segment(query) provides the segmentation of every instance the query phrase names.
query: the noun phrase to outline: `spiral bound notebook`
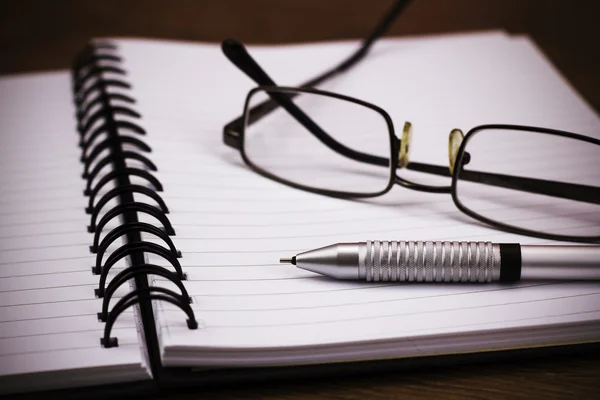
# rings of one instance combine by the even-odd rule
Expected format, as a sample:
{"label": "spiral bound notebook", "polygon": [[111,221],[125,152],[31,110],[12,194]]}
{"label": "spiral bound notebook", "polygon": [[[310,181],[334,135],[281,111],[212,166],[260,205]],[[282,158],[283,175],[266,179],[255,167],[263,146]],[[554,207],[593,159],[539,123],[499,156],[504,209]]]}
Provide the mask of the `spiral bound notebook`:
{"label": "spiral bound notebook", "polygon": [[[475,354],[525,353],[525,348],[561,348],[600,341],[600,287],[595,283],[533,282],[510,285],[407,285],[333,281],[278,263],[279,257],[333,242],[375,239],[516,241],[536,244],[544,241],[499,232],[463,218],[447,196],[396,189],[382,198],[366,202],[349,202],[298,191],[262,178],[245,167],[239,154],[222,143],[222,125],[241,114],[244,98],[253,83],[226,61],[218,45],[130,39],[95,40],[74,59],[72,70],[0,77],[0,364],[0,393],[29,393],[56,389],[60,395],[154,390],[155,381],[166,387],[222,381],[376,368],[388,359],[424,360],[438,363],[448,355]],[[545,126],[598,136],[600,120],[528,39],[495,32],[382,40],[356,68],[321,87],[373,102],[388,110],[397,125],[408,119],[414,124],[413,158],[442,163],[449,129],[496,122]],[[251,52],[279,84],[296,85],[337,63],[355,48],[356,42],[250,47]],[[565,230],[557,220],[543,221]]]}

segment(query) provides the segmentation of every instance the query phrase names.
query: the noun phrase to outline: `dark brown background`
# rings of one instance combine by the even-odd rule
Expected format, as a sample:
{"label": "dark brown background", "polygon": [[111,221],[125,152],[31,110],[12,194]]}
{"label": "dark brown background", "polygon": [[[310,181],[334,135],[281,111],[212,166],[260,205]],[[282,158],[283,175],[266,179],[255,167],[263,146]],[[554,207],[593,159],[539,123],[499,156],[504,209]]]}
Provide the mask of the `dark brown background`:
{"label": "dark brown background", "polygon": [[[249,43],[279,43],[363,37],[393,1],[387,0],[239,0],[205,1],[183,0],[164,1],[156,0],[53,0],[2,0],[0,4],[0,73],[67,68],[73,55],[92,36],[136,36],[195,41],[219,41],[228,36]],[[413,0],[402,16],[392,27],[389,34],[395,36],[471,30],[504,28],[510,32],[525,32],[530,34],[557,66],[596,109],[600,109],[600,75],[599,26],[600,4],[593,0]]]}
{"label": "dark brown background", "polygon": [[[391,1],[329,0],[243,0],[205,1],[114,0],[52,1],[0,1],[0,74],[67,68],[73,56],[92,36],[134,36],[217,42],[231,36],[247,43],[284,43],[336,39],[359,38],[365,35],[382,14],[391,5]],[[203,399],[231,398],[238,399],[351,399],[442,398],[446,399],[553,398],[585,399],[600,398],[600,361],[598,352],[585,355],[451,367],[405,372],[392,372],[378,376],[344,377],[322,380],[197,390],[156,396],[156,398]],[[559,69],[596,110],[600,110],[600,1],[536,0],[414,0],[388,33],[395,36],[500,28],[513,32],[527,32]]]}

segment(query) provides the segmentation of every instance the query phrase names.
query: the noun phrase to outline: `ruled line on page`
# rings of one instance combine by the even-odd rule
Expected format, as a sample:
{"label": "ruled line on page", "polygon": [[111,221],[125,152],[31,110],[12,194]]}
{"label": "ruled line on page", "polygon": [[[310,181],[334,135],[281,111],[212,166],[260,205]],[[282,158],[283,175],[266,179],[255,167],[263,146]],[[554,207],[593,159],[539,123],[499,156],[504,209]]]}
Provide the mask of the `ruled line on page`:
{"label": "ruled line on page", "polygon": [[[9,320],[1,320],[0,323],[10,323],[17,322],[32,321],[49,320],[53,320],[68,317],[93,317],[97,318],[97,313],[88,313],[86,314],[73,314],[53,316],[47,317],[29,318]],[[126,315],[134,312],[130,310],[126,310],[122,313]],[[114,299],[120,299],[120,297],[114,297]],[[110,298],[113,299],[113,297]]]}
{"label": "ruled line on page", "polygon": [[[43,289],[59,289],[63,288],[82,287],[97,287],[97,284],[73,284],[71,285],[49,286],[44,287]],[[22,292],[40,290],[42,290],[42,288],[25,288],[27,289],[5,290],[0,290],[0,294],[1,293]]]}
{"label": "ruled line on page", "polygon": [[23,233],[16,234],[12,235],[6,234],[8,235],[0,235],[0,240],[5,239],[13,239],[11,240],[17,239],[21,240],[28,239],[33,239],[46,237],[50,237],[54,236],[58,234],[63,234],[67,235],[72,234],[81,234],[81,229],[77,230],[59,230],[43,232],[39,232],[23,231]]}
{"label": "ruled line on page", "polygon": [[23,222],[5,223],[0,224],[0,227],[5,228],[5,227],[20,226],[26,225],[45,224],[51,224],[66,221],[72,222],[77,221],[84,221],[86,220],[81,217],[75,217],[71,218],[67,218],[55,219],[40,221]]}
{"label": "ruled line on page", "polygon": [[[246,282],[253,281],[251,282],[258,281],[273,281],[306,280],[321,279],[321,276],[316,276],[294,277],[277,277],[267,278],[245,279],[186,279],[187,282]],[[172,282],[168,280],[156,278],[156,281],[167,282]]]}
{"label": "ruled line on page", "polygon": [[[276,249],[255,251],[239,250],[230,250],[229,246],[225,250],[201,251],[196,251],[185,249],[184,252],[188,255],[207,254],[224,255],[240,253],[250,254],[269,253],[274,253],[274,259],[277,255],[285,252],[292,254],[308,250],[313,246],[300,245],[293,249]],[[483,228],[480,233],[468,235],[455,235],[433,236],[427,235],[425,240],[432,241],[463,241],[482,240],[495,242],[506,239],[506,235],[500,232],[489,234]],[[387,232],[401,232],[410,231],[412,235],[408,238],[402,236],[401,240],[422,240],[420,231],[427,232],[426,228],[416,229],[398,230],[394,230]],[[583,225],[558,229],[555,232],[564,234],[577,233],[582,228],[587,228],[594,225]],[[349,238],[361,240],[365,238],[362,234],[350,233],[347,235],[336,235],[342,241],[346,241]],[[556,244],[555,241],[548,239],[535,240],[535,244]],[[209,239],[205,238],[199,240],[209,241],[213,241],[219,242],[219,239]],[[328,235],[315,235],[314,238],[328,237]],[[224,264],[219,266],[226,267],[232,264]],[[380,234],[383,230],[372,231]],[[251,239],[239,239],[240,241],[252,240]],[[300,239],[305,239],[305,237],[297,237]],[[197,267],[203,267],[202,264]],[[191,265],[188,267],[195,267]]]}
{"label": "ruled line on page", "polygon": [[[556,300],[579,298],[598,295],[600,292],[591,293],[556,297],[541,299],[537,299],[514,302],[507,302],[495,304],[477,305],[471,305],[445,309],[437,309],[426,311],[422,310],[418,312],[393,313],[381,314],[372,313],[361,317],[349,318],[325,319],[320,321],[302,322],[288,322],[281,324],[231,325],[210,325],[211,328],[228,327],[252,328],[259,327],[279,327],[326,324],[330,323],[354,321],[363,321],[394,317],[398,317],[414,315],[439,314],[447,312],[463,311],[477,309],[492,309],[512,305],[518,305],[548,302]],[[164,312],[176,312],[172,309],[169,310],[165,309]],[[599,309],[592,311],[600,311]]]}
{"label": "ruled line on page", "polygon": [[223,265],[217,264],[211,264],[203,265],[195,264],[197,265],[190,264],[186,264],[184,268],[220,268],[218,269],[230,267],[232,268],[247,267],[271,267],[275,268],[277,267],[281,267],[281,263],[273,264],[264,264],[260,263],[256,264],[237,264],[232,265],[222,264]]}
{"label": "ruled line on page", "polygon": [[[32,168],[31,164],[20,164],[17,162],[6,162],[0,163],[0,167],[8,173],[15,172],[35,172],[40,170],[37,168],[44,168],[48,169],[52,168],[64,168],[67,166],[72,166],[74,163],[71,161],[62,161],[54,162],[49,159],[44,160],[40,160],[39,164],[37,163]],[[72,154],[71,153],[71,157],[65,157],[67,158],[79,157]]]}
{"label": "ruled line on page", "polygon": [[0,205],[8,205],[12,204],[16,201],[26,201],[30,204],[34,205],[48,201],[69,199],[73,198],[73,192],[69,191],[67,195],[62,194],[65,192],[57,191],[53,191],[51,192],[47,191],[43,194],[37,193],[34,199],[29,194],[25,192],[21,193],[22,196],[3,196],[0,200]]}
{"label": "ruled line on page", "polygon": [[[514,319],[489,322],[482,322],[470,324],[453,325],[448,327],[452,329],[468,327],[477,327],[500,323],[503,322],[510,322],[529,321],[554,317],[562,317],[571,316],[582,315],[600,312],[600,309],[593,309],[595,310],[590,310],[574,312],[564,313],[554,313],[549,315],[545,315],[537,317],[533,317],[521,318]],[[412,330],[413,333],[418,333],[427,331],[426,329],[420,330]],[[409,330],[405,330],[406,333]]]}
{"label": "ruled line on page", "polygon": [[[0,178],[0,185],[10,185],[14,183],[26,183],[29,185],[38,183],[54,177],[59,173],[65,175],[65,179],[71,180],[73,177],[73,165],[66,164],[61,170],[50,170],[48,169],[41,171],[37,169],[25,170],[17,169],[10,171],[5,171],[6,175]],[[82,178],[81,182],[85,182]]]}
{"label": "ruled line on page", "polygon": [[[79,189],[83,190],[80,184],[79,186],[75,183],[68,183],[64,184],[60,183],[59,184],[37,185],[36,190],[45,189],[59,189],[57,190],[66,189],[71,189],[69,190]],[[31,192],[32,188],[27,186],[23,187],[11,188],[7,190],[0,190],[0,195],[5,196],[17,193],[26,193]]]}
{"label": "ruled line on page", "polygon": [[[474,331],[479,331],[480,335],[486,334],[479,329],[488,326],[492,326],[497,330],[510,323],[514,324],[517,323],[524,325],[524,323],[535,321],[546,321],[553,318],[553,323],[557,323],[555,319],[560,319],[582,317],[591,314],[598,314],[600,309],[593,310],[579,311],[563,313],[556,313],[540,316],[506,319],[500,319],[492,321],[446,325],[448,324],[440,325],[434,328],[421,328],[412,326],[407,329],[402,329],[394,328],[392,334],[389,329],[375,336],[372,332],[363,333],[358,330],[350,330],[351,335],[347,334],[348,330],[341,330],[335,337],[335,342],[358,342],[364,340],[373,340],[373,336],[377,339],[388,337],[395,338],[391,340],[412,340],[411,336],[416,336],[432,334],[438,336],[441,332],[450,332],[459,331],[458,334],[462,334],[461,329],[470,328],[469,332]],[[216,327],[207,328],[216,333],[228,331],[239,332],[244,335],[253,334],[258,330],[262,330],[264,334],[269,335],[273,334],[268,327],[261,326],[257,327],[250,326],[244,327],[214,326]],[[168,328],[178,335],[171,340],[176,340],[181,341],[181,345],[189,348],[193,348],[193,342],[189,336],[182,336],[181,325],[173,325],[173,320],[169,325],[169,320],[161,321],[170,327]],[[319,344],[324,346],[332,341],[330,335],[327,341]],[[535,347],[535,345],[525,343],[524,345],[528,347]],[[300,329],[305,326],[294,326],[293,328]],[[277,329],[286,328],[284,327],[272,327]],[[452,339],[448,338],[443,340],[449,341]],[[487,348],[492,344],[489,342]]]}
{"label": "ruled line on page", "polygon": [[[70,247],[76,245],[84,246],[89,245],[90,241],[82,241],[78,243],[74,242],[66,244],[41,245],[35,246],[37,245],[24,245],[20,247],[11,247],[3,248],[2,251],[6,251],[29,250],[33,250],[48,249],[66,247]],[[46,235],[49,236],[51,235]]]}
{"label": "ruled line on page", "polygon": [[[6,275],[0,276],[0,280],[2,279],[6,279],[24,277],[46,276],[47,275],[57,275],[70,274],[76,272],[83,272],[81,271],[89,272],[86,265],[85,269],[78,270],[64,271],[58,271],[39,273],[29,273],[25,275]],[[120,272],[125,268],[119,268],[114,266],[109,270],[112,272]]]}
{"label": "ruled line on page", "polygon": [[201,214],[205,213],[227,215],[282,215],[305,214],[323,213],[342,212],[348,212],[348,210],[341,207],[337,207],[333,208],[303,209],[298,210],[272,211],[274,212],[264,211],[252,211],[254,212],[227,210],[192,210],[188,211],[182,210],[177,210],[178,214],[186,215],[187,214]]}
{"label": "ruled line on page", "polygon": [[0,216],[16,216],[28,214],[29,215],[42,214],[50,212],[63,211],[72,211],[74,207],[70,206],[69,207],[61,206],[63,207],[45,208],[32,208],[30,212],[18,211],[0,211]]}
{"label": "ruled line on page", "polygon": [[[192,292],[190,295],[194,297],[207,298],[255,297],[286,297],[284,296],[297,297],[298,295],[313,294],[342,293],[352,292],[355,293],[361,293],[375,292],[381,288],[394,288],[388,290],[398,290],[399,294],[402,290],[397,283],[392,282],[388,283],[359,283],[351,284],[341,284],[321,290],[282,291],[263,293],[246,293],[248,292],[238,293],[234,292],[224,294],[220,293],[214,294],[201,294]],[[478,290],[456,293],[452,293],[452,295],[485,293],[499,291],[499,290],[489,288],[486,290]],[[548,287],[555,285],[559,285],[559,283],[546,284],[548,285],[538,284],[526,285],[522,288]],[[521,287],[510,287],[503,290],[506,291],[516,291]],[[426,295],[428,296],[417,296],[417,298],[425,299],[428,298],[436,298],[436,296]],[[229,281],[233,283],[240,282],[254,283],[253,281]],[[322,278],[321,283],[326,283],[326,279]],[[440,294],[441,298],[449,294]],[[211,281],[199,281],[209,283]],[[403,297],[397,300],[405,300]]]}
{"label": "ruled line on page", "polygon": [[63,231],[57,232],[35,233],[29,233],[25,234],[0,236],[0,239],[3,239],[12,238],[10,239],[19,238],[19,239],[32,238],[50,236],[50,237],[56,235],[57,233],[66,234],[79,234],[81,233],[81,229],[77,229],[79,230]]}
{"label": "ruled line on page", "polygon": [[[239,340],[241,347],[252,348],[263,348],[278,345],[294,345],[309,346],[317,340],[322,350],[330,343],[356,342],[387,339],[393,344],[396,340],[410,340],[414,337],[421,338],[433,335],[441,344],[453,342],[457,335],[478,333],[480,340],[486,340],[481,336],[487,334],[481,327],[493,327],[493,333],[501,333],[507,329],[513,333],[520,328],[525,330],[520,332],[526,340],[523,345],[529,347],[536,347],[529,340],[536,340],[535,336],[531,337],[529,329],[544,326],[550,328],[562,323],[566,330],[573,321],[581,321],[572,326],[570,332],[577,332],[578,328],[587,331],[588,340],[593,341],[593,329],[598,327],[597,319],[600,310],[594,309],[566,312],[558,312],[554,310],[544,315],[531,315],[515,318],[508,318],[485,313],[485,318],[472,318],[470,323],[463,319],[457,320],[446,320],[433,323],[425,323],[417,316],[405,316],[411,320],[392,324],[381,325],[373,323],[365,326],[361,321],[329,322],[330,329],[322,331],[323,335],[315,335],[314,327],[322,328],[324,324],[269,327],[260,326],[236,327],[221,326],[212,328],[205,325],[204,330],[211,333],[210,339],[194,347],[194,336],[181,328],[186,326],[173,318],[166,318],[163,323],[170,325],[170,329],[173,333],[170,340],[177,340],[178,344],[185,347],[190,351],[203,349],[208,341],[210,347],[221,347],[240,346],[235,339],[236,334],[242,334],[246,340]],[[489,350],[496,339],[495,335],[490,335],[485,346]],[[545,336],[544,344],[548,344],[555,336],[556,332]],[[273,338],[269,341],[262,340],[264,337]],[[262,332],[265,336],[256,335],[257,332]],[[225,337],[224,341],[217,339]]]}
{"label": "ruled line on page", "polygon": [[[371,234],[376,234],[381,235],[382,233],[401,232],[421,230],[427,230],[431,227],[420,227],[416,228],[407,228],[403,229],[399,228],[389,229],[377,229],[369,231],[341,232],[337,232],[321,234],[311,234],[292,236],[277,235],[260,237],[245,237],[241,236],[233,237],[220,237],[216,238],[208,236],[206,237],[187,237],[179,236],[176,241],[180,242],[190,240],[206,240],[217,241],[221,240],[225,241],[238,240],[250,240],[254,241],[259,240],[288,239],[298,239],[322,237],[340,237],[360,234],[366,237]],[[573,226],[559,230],[557,232],[590,227],[595,225],[591,224],[584,225]],[[448,224],[448,227],[456,225],[454,224]]]}
{"label": "ruled line on page", "polygon": [[[0,357],[11,356],[23,354],[33,354],[50,353],[68,350],[73,351],[91,349],[97,349],[97,346],[93,346],[88,346],[66,347],[49,350],[29,351],[20,352],[6,353],[0,354]],[[119,340],[119,347],[139,347],[138,342],[129,342],[125,340]]]}
{"label": "ruled line on page", "polygon": [[[370,304],[386,304],[405,301],[420,300],[453,296],[467,295],[479,293],[485,293],[497,291],[524,289],[552,285],[551,283],[537,284],[524,285],[517,288],[509,287],[503,287],[484,290],[477,290],[455,293],[448,293],[438,294],[434,296],[417,296],[379,300],[370,300],[329,304],[325,305],[319,304],[308,306],[290,306],[275,308],[231,308],[201,308],[202,302],[194,302],[191,307],[196,311],[201,312],[205,311],[212,312],[243,312],[266,311],[304,310],[318,309],[323,308],[331,308],[363,305]],[[165,310],[176,310],[179,308],[175,308],[170,305],[164,305]],[[208,297],[217,297],[215,296],[205,296]],[[275,296],[280,294],[272,294]]]}
{"label": "ruled line on page", "polygon": [[[58,261],[62,260],[85,259],[90,259],[90,257],[80,256],[82,257],[62,257],[58,258],[40,259],[35,259],[35,261]],[[0,262],[0,265],[8,265],[15,264],[28,263],[33,261],[31,260],[28,260],[24,261],[16,261],[4,262]]]}
{"label": "ruled line on page", "polygon": [[216,294],[189,293],[192,297],[253,297],[270,296],[307,294],[311,294],[335,292],[360,291],[366,291],[377,290],[378,288],[398,286],[396,283],[378,284],[371,283],[368,285],[363,285],[362,287],[346,288],[330,288],[323,290],[310,290],[294,292],[261,293],[238,293]]}
{"label": "ruled line on page", "polygon": [[[29,337],[42,336],[55,335],[55,332],[51,332],[49,333],[27,334],[23,334],[18,336],[14,336],[0,337],[0,339],[8,339],[18,337]],[[94,332],[103,333],[104,328],[99,328],[97,329],[88,329],[76,330],[62,331],[59,333],[85,333]],[[122,326],[118,327],[118,326],[113,327],[113,329],[120,330],[128,330],[135,327],[133,325],[126,326]]]}
{"label": "ruled line on page", "polygon": [[0,308],[5,308],[21,306],[37,305],[46,304],[56,304],[67,303],[76,302],[87,301],[95,298],[91,296],[91,293],[89,298],[76,299],[56,300],[51,300],[40,302],[23,303],[17,304],[1,305],[0,303]]}
{"label": "ruled line on page", "polygon": [[[185,185],[184,179],[191,179],[206,178],[205,174],[209,174],[208,178],[211,179],[219,178],[223,181],[231,181],[235,186],[239,184],[234,181],[254,172],[247,168],[244,170],[224,173],[222,168],[213,170],[209,168],[202,167],[195,170],[190,171],[188,167],[186,172],[179,173],[174,170],[172,171],[161,169],[158,173],[163,177],[169,179],[175,179]],[[352,187],[351,174],[341,174],[336,171],[319,170],[319,178],[315,181],[326,183],[332,179],[341,179],[348,180],[348,185]],[[307,167],[299,166],[291,166],[284,164],[277,165],[273,163],[269,167],[271,171],[281,174],[284,172],[306,172]],[[577,160],[577,167],[582,168],[596,165],[594,159],[589,156],[588,157]],[[522,160],[526,153],[512,152],[506,156],[507,163]],[[537,160],[527,163],[519,163],[520,166],[526,167],[534,164],[541,167],[545,166],[538,161]],[[596,176],[593,171],[589,171],[578,177],[578,179]],[[310,158],[312,153],[300,154],[293,155],[302,158]],[[549,168],[555,166],[549,161],[544,165]],[[382,184],[386,182],[387,176],[381,175]],[[556,158],[559,154],[548,155],[549,159]],[[557,177],[560,177],[565,171],[558,170]],[[447,168],[443,163],[439,163],[438,167]],[[500,171],[507,172],[507,167],[502,167]],[[428,176],[426,173],[422,173],[424,177]],[[497,150],[502,153],[502,148]],[[400,169],[400,173],[405,172]],[[450,177],[444,178],[450,180]]]}
{"label": "ruled line on page", "polygon": [[[49,315],[48,312],[56,312],[55,310],[49,311],[47,310],[52,307],[43,303],[43,307],[39,307],[40,305],[12,306],[14,310],[4,309],[0,314],[0,323],[46,320],[52,320],[62,318],[89,316],[93,316],[97,318],[97,312],[87,312],[89,311],[98,309],[102,303],[102,299],[95,299],[93,300],[89,300],[88,309],[84,310],[80,310],[75,305],[76,311],[70,312],[64,312],[60,309],[60,313]],[[6,319],[5,317],[14,314],[25,313],[28,312],[36,315],[36,317]],[[111,296],[111,300],[117,301],[124,297],[116,294],[116,296]],[[128,309],[122,312],[126,315],[133,312],[132,309]],[[86,314],[76,314],[81,311],[86,311]],[[43,314],[41,316],[37,314]]]}

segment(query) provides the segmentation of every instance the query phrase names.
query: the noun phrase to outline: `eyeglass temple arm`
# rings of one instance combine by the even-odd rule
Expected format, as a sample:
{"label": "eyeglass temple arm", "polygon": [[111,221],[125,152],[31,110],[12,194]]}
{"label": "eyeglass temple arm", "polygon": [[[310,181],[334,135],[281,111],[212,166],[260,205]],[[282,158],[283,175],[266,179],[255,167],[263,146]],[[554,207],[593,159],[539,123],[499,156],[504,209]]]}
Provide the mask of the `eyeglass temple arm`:
{"label": "eyeglass temple arm", "polygon": [[[347,157],[356,161],[382,166],[389,166],[389,158],[375,156],[356,151],[342,144],[329,135],[291,100],[291,94],[282,92],[266,91],[275,106],[280,106],[288,112],[291,116],[324,144],[332,150]],[[275,83],[251,56],[241,42],[231,39],[226,39],[222,44],[223,51],[229,60],[259,85],[277,86]]]}
{"label": "eyeglass temple arm", "polygon": [[[585,202],[593,204],[600,204],[600,187],[538,179],[520,177],[509,175],[475,171],[468,171],[462,170],[459,174],[460,179],[471,182],[476,182],[488,185],[518,190],[530,193],[553,196],[554,197]],[[451,176],[447,167],[411,162],[405,168],[410,170],[444,176]]]}
{"label": "eyeglass temple arm", "polygon": [[[360,47],[346,59],[333,68],[310,80],[300,85],[302,87],[310,87],[315,86],[340,73],[343,72],[353,66],[365,56],[373,43],[381,36],[385,33],[391,24],[405,7],[409,4],[410,0],[398,0],[386,14],[367,38],[364,39]],[[244,122],[242,115],[234,120],[226,124],[223,131],[224,138],[224,142],[232,147],[239,148],[239,139],[241,130]],[[271,99],[257,105],[249,110],[249,124],[253,123],[277,108],[279,104]],[[289,94],[290,98],[296,96]]]}

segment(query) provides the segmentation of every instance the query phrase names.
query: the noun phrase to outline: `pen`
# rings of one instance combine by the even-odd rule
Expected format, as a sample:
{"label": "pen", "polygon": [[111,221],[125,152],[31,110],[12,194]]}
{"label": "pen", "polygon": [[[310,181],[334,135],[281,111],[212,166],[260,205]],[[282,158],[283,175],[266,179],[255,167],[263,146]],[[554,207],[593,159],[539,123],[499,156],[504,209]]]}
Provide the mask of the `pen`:
{"label": "pen", "polygon": [[279,262],[294,264],[299,268],[337,279],[344,279],[374,281],[419,282],[513,282],[523,279],[554,280],[600,280],[600,246],[586,245],[563,246],[559,245],[523,245],[512,243],[437,241],[376,241],[346,243],[339,243],[300,253],[291,258],[281,258]]}

